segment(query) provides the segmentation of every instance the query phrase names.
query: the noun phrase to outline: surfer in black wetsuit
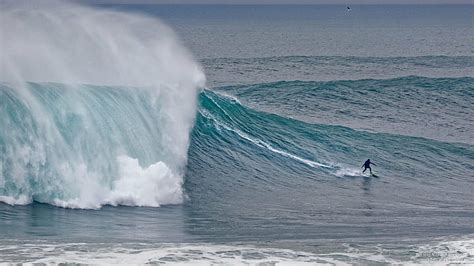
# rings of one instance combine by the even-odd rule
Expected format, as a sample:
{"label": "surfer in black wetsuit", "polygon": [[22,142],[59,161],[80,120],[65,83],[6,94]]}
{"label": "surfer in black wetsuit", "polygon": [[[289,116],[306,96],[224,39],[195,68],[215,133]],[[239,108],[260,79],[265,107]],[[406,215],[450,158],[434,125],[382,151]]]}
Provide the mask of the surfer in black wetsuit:
{"label": "surfer in black wetsuit", "polygon": [[363,172],[364,174],[366,170],[369,169],[370,173],[371,175],[372,173],[371,169],[370,164],[374,165],[376,165],[369,160],[371,159],[367,159],[363,165],[362,168],[364,168]]}

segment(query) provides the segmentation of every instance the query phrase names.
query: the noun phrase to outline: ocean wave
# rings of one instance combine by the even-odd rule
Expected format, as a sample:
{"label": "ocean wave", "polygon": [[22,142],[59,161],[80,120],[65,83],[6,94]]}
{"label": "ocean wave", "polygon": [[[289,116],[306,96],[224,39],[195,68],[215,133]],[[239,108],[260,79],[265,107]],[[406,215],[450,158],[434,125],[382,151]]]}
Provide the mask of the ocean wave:
{"label": "ocean wave", "polygon": [[372,79],[390,79],[415,75],[434,78],[443,77],[459,78],[464,77],[472,77],[474,72],[473,56],[426,56],[404,57],[368,57],[346,56],[276,56],[272,57],[244,58],[216,58],[202,59],[201,61],[209,75],[210,86],[240,85],[244,84],[271,83],[279,80],[326,81]]}
{"label": "ocean wave", "polygon": [[[104,204],[149,206],[182,203],[184,191],[192,196],[205,191],[214,184],[199,183],[202,177],[225,177],[225,182],[251,185],[253,178],[265,182],[269,187],[290,185],[293,181],[304,185],[308,178],[323,182],[336,177],[364,177],[359,166],[370,155],[378,165],[374,170],[383,176],[392,176],[411,183],[423,182],[423,176],[430,176],[431,187],[439,188],[469,181],[467,177],[472,170],[473,151],[470,145],[448,143],[394,134],[371,133],[338,126],[305,123],[298,120],[258,111],[242,104],[234,98],[206,90],[199,95],[199,112],[192,132],[191,145],[188,154],[189,163],[185,168],[183,159],[166,146],[174,144],[163,130],[163,113],[161,101],[167,99],[153,98],[148,89],[84,86],[76,90],[60,84],[47,84],[30,83],[30,90],[42,107],[42,116],[32,113],[15,90],[5,85],[2,86],[3,124],[0,141],[2,154],[0,191],[2,201],[11,204],[27,204],[33,200],[64,207],[97,208]],[[183,188],[183,174],[187,177]],[[259,190],[265,187],[253,186]]]}
{"label": "ocean wave", "polygon": [[340,125],[356,129],[429,138],[441,141],[458,142],[473,144],[474,135],[471,127],[473,114],[470,107],[474,104],[474,95],[471,90],[474,86],[474,78],[470,77],[450,78],[433,78],[414,76],[386,79],[338,80],[325,82],[319,81],[284,81],[246,85],[228,86],[216,88],[217,91],[232,95],[236,97],[245,104],[259,110],[301,120],[305,122],[323,124]]}
{"label": "ocean wave", "polygon": [[[467,177],[472,170],[471,166],[474,159],[474,152],[471,145],[435,141],[430,139],[394,134],[366,132],[352,129],[347,127],[307,123],[294,119],[260,111],[241,104],[233,99],[211,91],[206,91],[200,94],[199,114],[193,132],[189,154],[190,160],[187,170],[188,193],[206,193],[205,188],[213,185],[221,176],[226,182],[252,185],[254,180],[259,180],[270,186],[290,185],[289,181],[297,183],[306,184],[308,178],[315,179],[316,183],[329,182],[334,178],[355,177],[369,177],[362,173],[361,165],[368,158],[376,158],[375,172],[386,177],[390,176],[389,182],[400,182],[405,181],[416,186],[428,176],[432,186],[438,189],[440,184],[458,186],[458,182],[470,182]],[[203,177],[211,183],[197,183]],[[445,176],[450,176],[447,182]]]}

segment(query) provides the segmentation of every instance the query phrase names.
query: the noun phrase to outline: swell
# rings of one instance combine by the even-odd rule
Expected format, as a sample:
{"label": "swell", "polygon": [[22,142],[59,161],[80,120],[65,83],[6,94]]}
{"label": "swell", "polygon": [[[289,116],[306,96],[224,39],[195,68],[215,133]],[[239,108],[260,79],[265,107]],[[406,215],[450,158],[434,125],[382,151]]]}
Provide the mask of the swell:
{"label": "swell", "polygon": [[200,59],[205,63],[209,63],[214,62],[238,64],[253,62],[254,63],[259,62],[270,63],[274,62],[295,63],[300,63],[317,64],[326,62],[330,62],[340,64],[349,64],[353,63],[368,64],[381,63],[389,65],[409,64],[413,66],[421,65],[439,68],[447,67],[466,68],[470,68],[474,67],[473,56],[449,56],[445,55],[431,56],[410,56],[404,57],[400,56],[396,57],[390,56],[373,57],[369,56],[364,57],[358,56],[303,56],[294,55],[290,56],[281,56],[259,57],[249,57],[243,58],[235,57],[206,58]]}
{"label": "swell", "polygon": [[[259,83],[269,83],[279,80],[328,81],[370,79],[389,79],[414,75],[436,78],[437,77],[471,77],[474,72],[474,61],[472,56],[427,56],[405,57],[367,57],[345,56],[277,56],[273,57],[239,58],[210,58],[201,60],[208,73],[212,86],[237,85]],[[244,72],[246,77],[241,77]]]}
{"label": "swell", "polygon": [[474,87],[474,78],[470,77],[450,78],[433,78],[412,76],[389,79],[375,79],[323,81],[285,81],[244,85],[219,87],[217,90],[237,97],[242,101],[256,109],[298,119],[307,122],[340,125],[357,129],[429,138],[441,141],[456,142],[471,144],[474,138],[472,127],[473,122],[473,114],[470,106],[474,105],[474,95],[472,91]]}

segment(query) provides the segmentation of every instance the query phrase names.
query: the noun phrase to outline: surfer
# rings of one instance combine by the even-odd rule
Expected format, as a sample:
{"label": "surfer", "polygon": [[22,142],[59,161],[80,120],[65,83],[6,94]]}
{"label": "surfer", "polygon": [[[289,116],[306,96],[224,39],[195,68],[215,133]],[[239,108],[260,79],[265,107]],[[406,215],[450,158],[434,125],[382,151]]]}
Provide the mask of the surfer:
{"label": "surfer", "polygon": [[367,159],[361,168],[364,168],[363,172],[364,174],[366,170],[369,169],[371,176],[372,174],[372,173],[371,169],[370,164],[375,165],[377,165],[373,163],[369,160],[371,159]]}

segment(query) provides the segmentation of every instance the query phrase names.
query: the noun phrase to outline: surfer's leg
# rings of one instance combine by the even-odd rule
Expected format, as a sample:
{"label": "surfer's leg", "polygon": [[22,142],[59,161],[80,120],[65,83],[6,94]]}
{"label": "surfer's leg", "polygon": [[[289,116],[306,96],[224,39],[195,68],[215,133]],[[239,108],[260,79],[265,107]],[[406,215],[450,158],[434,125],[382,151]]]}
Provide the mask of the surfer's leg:
{"label": "surfer's leg", "polygon": [[366,166],[363,171],[364,174],[367,169]]}
{"label": "surfer's leg", "polygon": [[368,168],[370,172],[370,174],[372,174],[371,167],[368,167]]}

